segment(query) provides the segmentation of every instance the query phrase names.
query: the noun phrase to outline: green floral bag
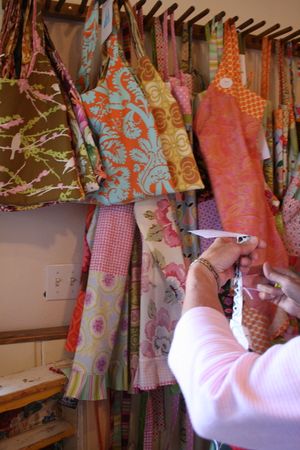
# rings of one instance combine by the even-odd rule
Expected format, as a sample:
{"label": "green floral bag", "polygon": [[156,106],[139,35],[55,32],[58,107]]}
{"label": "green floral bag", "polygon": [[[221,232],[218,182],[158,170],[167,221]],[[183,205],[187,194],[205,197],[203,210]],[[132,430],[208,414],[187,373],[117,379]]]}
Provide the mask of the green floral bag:
{"label": "green floral bag", "polygon": [[[28,0],[25,11],[22,10],[22,0],[9,0],[6,5],[0,40],[1,57],[0,68],[0,146],[0,206],[2,210],[32,209],[51,203],[72,201],[84,198],[84,192],[80,183],[72,146],[66,108],[59,82],[45,53],[43,26],[40,7],[37,0]],[[9,18],[13,18],[13,30]],[[10,35],[6,32],[10,26]]]}

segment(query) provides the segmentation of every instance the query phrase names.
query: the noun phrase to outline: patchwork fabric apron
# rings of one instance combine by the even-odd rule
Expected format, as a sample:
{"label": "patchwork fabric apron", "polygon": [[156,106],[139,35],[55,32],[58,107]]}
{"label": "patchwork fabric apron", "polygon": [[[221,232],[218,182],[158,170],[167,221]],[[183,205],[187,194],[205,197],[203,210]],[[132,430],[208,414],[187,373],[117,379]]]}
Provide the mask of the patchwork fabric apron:
{"label": "patchwork fabric apron", "polygon": [[66,350],[71,352],[75,352],[78,340],[82,315],[83,310],[87,284],[88,280],[88,276],[91,258],[91,253],[93,246],[95,231],[98,217],[99,209],[92,205],[90,205],[86,216],[83,245],[83,255],[81,269],[81,273],[80,288],[73,311],[68,331],[68,334],[65,346]]}
{"label": "patchwork fabric apron", "polygon": [[136,225],[133,212],[133,204],[98,207],[98,215],[93,244],[86,291],[78,341],[68,385],[66,389],[66,397],[77,398],[88,400],[98,400],[107,398],[107,387],[119,382],[115,379],[109,379],[109,375],[115,375],[115,367],[110,362],[115,360],[114,355],[127,349],[117,349],[117,342],[124,344],[124,339],[119,340],[118,335],[126,324],[122,320],[128,306],[124,305],[127,280],[134,235]]}
{"label": "patchwork fabric apron", "polygon": [[[255,235],[267,241],[267,248],[260,252],[261,256],[257,264],[262,264],[266,259],[272,264],[284,267],[288,265],[287,253],[277,231],[274,219],[264,194],[264,178],[261,163],[261,159],[257,146],[257,138],[260,129],[266,101],[242,85],[240,74],[239,56],[237,34],[235,27],[227,22],[225,26],[225,36],[223,57],[217,75],[209,87],[202,101],[195,117],[194,126],[208,170],[222,224],[224,230]],[[276,314],[276,307],[272,305],[262,308],[262,302],[257,299],[253,298],[245,311],[244,318],[246,322],[247,314],[254,318],[263,317],[263,326],[257,326],[253,323],[249,324],[253,348],[262,351],[260,344],[261,335],[264,335],[264,342],[281,332],[287,324],[286,317],[276,324],[276,329],[269,334],[271,324]],[[265,326],[265,319],[269,323]]]}

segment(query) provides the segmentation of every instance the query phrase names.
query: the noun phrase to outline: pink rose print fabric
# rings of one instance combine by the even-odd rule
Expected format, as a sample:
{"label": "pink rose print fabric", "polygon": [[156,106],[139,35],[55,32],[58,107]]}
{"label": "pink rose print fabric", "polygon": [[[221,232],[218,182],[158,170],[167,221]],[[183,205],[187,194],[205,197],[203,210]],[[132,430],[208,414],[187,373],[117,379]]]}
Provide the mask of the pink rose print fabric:
{"label": "pink rose print fabric", "polygon": [[140,319],[140,347],[139,362],[134,382],[134,387],[144,390],[154,389],[159,386],[175,383],[175,380],[168,366],[167,359],[175,327],[181,315],[182,303],[184,295],[186,272],[180,236],[175,220],[175,212],[168,198],[164,196],[156,199],[145,200],[135,204],[134,210],[137,224],[142,236],[142,265]]}

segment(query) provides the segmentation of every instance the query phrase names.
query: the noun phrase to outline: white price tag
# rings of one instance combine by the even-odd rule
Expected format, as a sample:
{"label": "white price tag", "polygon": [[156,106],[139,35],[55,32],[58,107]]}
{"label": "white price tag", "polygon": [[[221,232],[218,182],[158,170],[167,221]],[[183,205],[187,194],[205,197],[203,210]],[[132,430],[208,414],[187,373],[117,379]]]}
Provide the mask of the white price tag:
{"label": "white price tag", "polygon": [[101,44],[103,44],[112,32],[113,20],[113,0],[106,0],[104,4],[102,5],[102,9],[101,30]]}
{"label": "white price tag", "polygon": [[249,238],[249,235],[240,233],[231,232],[218,230],[208,229],[202,229],[198,230],[191,230],[190,233],[192,233],[201,237],[209,239],[212,238],[224,237],[228,237],[237,238],[238,241],[241,242]]}
{"label": "white price tag", "polygon": [[220,80],[220,85],[221,87],[226,89],[231,88],[232,84],[233,86],[233,81],[232,79],[228,77],[225,77]]}

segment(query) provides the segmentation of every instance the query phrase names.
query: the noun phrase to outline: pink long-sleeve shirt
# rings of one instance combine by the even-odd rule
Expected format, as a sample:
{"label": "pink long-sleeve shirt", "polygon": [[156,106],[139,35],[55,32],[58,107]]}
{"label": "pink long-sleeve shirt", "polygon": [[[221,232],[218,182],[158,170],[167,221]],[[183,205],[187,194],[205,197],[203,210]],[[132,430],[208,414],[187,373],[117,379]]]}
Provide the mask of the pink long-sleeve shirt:
{"label": "pink long-sleeve shirt", "polygon": [[182,390],[194,429],[202,437],[253,450],[300,450],[300,336],[283,345],[276,345],[267,350],[263,355],[245,351],[235,339],[229,327],[227,320],[220,312],[208,307],[196,307],[187,311],[178,322],[169,354],[169,364]]}

